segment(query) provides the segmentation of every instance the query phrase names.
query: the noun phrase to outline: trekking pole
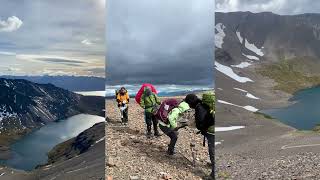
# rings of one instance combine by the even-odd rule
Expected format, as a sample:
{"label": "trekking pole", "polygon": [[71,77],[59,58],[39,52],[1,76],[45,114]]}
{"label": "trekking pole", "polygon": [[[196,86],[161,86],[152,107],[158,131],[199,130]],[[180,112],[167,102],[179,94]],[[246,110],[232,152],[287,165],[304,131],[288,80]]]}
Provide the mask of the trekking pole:
{"label": "trekking pole", "polygon": [[193,161],[192,161],[194,169],[196,166],[196,154],[195,149],[196,151],[195,146],[195,137],[193,129],[192,131],[192,135],[193,133],[192,137],[193,135],[192,142],[190,142],[190,147],[192,155]]}
{"label": "trekking pole", "polygon": [[195,152],[195,143],[193,142],[191,142],[190,145],[192,156],[193,159],[192,162],[194,168],[196,165]]}

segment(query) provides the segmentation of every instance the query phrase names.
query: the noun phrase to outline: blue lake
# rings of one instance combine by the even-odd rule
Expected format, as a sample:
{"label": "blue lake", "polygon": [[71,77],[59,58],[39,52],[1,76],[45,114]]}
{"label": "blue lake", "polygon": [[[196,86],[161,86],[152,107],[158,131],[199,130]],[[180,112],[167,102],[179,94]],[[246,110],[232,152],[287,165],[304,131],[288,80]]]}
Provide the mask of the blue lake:
{"label": "blue lake", "polygon": [[99,122],[103,122],[105,118],[97,116],[84,114],[80,114],[58,122],[54,122],[50,123],[35,131],[27,135],[20,139],[10,146],[12,153],[12,157],[9,159],[0,161],[1,164],[18,169],[27,170],[31,170],[38,165],[47,163],[47,153],[56,145],[67,140],[76,136],[83,131],[91,127],[95,124]]}
{"label": "blue lake", "polygon": [[313,88],[302,90],[294,94],[294,96],[289,100],[297,102],[287,107],[283,108],[275,109],[264,110],[260,112],[262,112],[271,116],[275,118],[288,125],[300,130],[310,130],[314,128],[318,124],[320,124],[320,87]]}

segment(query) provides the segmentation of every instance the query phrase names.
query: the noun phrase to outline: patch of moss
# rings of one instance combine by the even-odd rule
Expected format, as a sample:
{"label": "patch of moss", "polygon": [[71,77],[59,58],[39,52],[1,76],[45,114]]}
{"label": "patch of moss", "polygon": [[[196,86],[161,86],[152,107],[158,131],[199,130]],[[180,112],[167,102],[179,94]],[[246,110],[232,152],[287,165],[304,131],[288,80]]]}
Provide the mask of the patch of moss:
{"label": "patch of moss", "polygon": [[[315,86],[320,84],[320,76],[311,75],[301,68],[303,66],[305,70],[306,63],[305,65],[304,63],[305,59],[299,59],[295,58],[297,59],[286,60],[282,60],[276,63],[263,66],[257,69],[257,72],[261,74],[262,75],[274,80],[277,84],[274,88],[275,90],[279,90],[292,94],[298,91],[299,90]],[[308,63],[308,66],[312,66],[312,63]]]}
{"label": "patch of moss", "polygon": [[220,171],[219,173],[218,171],[218,175],[217,173],[219,180],[220,178],[223,179],[230,179],[230,174],[226,172],[222,171]]}
{"label": "patch of moss", "polygon": [[276,119],[271,116],[267,114],[260,112],[256,111],[258,112],[254,112],[254,114],[263,116],[264,118],[269,119]]}
{"label": "patch of moss", "polygon": [[315,132],[320,133],[320,124],[317,124],[312,130]]}

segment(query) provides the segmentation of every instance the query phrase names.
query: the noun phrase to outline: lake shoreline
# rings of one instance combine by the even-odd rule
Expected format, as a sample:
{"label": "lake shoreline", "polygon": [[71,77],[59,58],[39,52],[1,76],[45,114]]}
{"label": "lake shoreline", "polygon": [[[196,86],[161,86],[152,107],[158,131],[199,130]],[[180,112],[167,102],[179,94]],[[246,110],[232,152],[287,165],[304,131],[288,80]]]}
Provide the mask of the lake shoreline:
{"label": "lake shoreline", "polygon": [[[309,115],[301,115],[301,113],[296,114],[296,112],[300,109],[305,109],[305,105],[309,109],[313,107],[310,104],[311,101],[308,101],[308,99],[313,99],[318,97],[317,95],[319,91],[320,87],[320,86],[312,86],[314,87],[306,88],[302,89],[294,93],[290,98],[286,100],[289,104],[287,106],[283,106],[263,109],[259,110],[258,112],[265,115],[270,116],[275,120],[294,128],[298,131],[309,131],[313,133],[314,129],[318,127],[320,122],[317,122],[311,119],[319,119],[320,117],[318,115],[311,112],[314,115],[307,114]],[[295,121],[295,119],[303,119],[304,117],[306,121],[307,119],[307,124],[314,124],[309,126],[304,123],[300,127],[299,122],[301,125],[301,121]],[[290,119],[289,116],[294,116]],[[312,95],[312,98],[308,97]],[[295,107],[296,111],[293,110]],[[303,117],[298,117],[301,116]]]}

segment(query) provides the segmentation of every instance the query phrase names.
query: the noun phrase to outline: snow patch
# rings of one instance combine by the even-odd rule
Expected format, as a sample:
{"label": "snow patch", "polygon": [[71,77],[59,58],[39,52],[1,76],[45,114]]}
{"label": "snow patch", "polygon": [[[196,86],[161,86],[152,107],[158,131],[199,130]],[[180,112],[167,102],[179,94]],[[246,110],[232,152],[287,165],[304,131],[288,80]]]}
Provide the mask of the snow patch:
{"label": "snow patch", "polygon": [[225,27],[222,23],[218,23],[217,25],[216,23],[215,30],[218,32],[215,35],[215,46],[219,48],[222,48],[222,45],[224,41],[223,40],[226,35],[223,30],[225,29]]}
{"label": "snow patch", "polygon": [[244,92],[246,93],[246,97],[253,99],[261,99],[257,97],[245,90],[238,88],[234,88],[234,89],[239,91]]}
{"label": "snow patch", "polygon": [[17,113],[13,112],[10,112],[7,110],[10,109],[12,111],[12,107],[11,109],[10,105],[8,109],[7,106],[6,105],[2,105],[0,108],[0,123],[3,119],[13,117],[17,117]]}
{"label": "snow patch", "polygon": [[256,111],[260,110],[252,106],[244,106],[243,108],[249,111],[254,112],[258,112]]}
{"label": "snow patch", "polygon": [[242,77],[233,72],[233,70],[229,67],[221,64],[216,61],[215,62],[216,70],[217,70],[231,78],[241,83],[252,82],[253,82],[252,80],[246,77]]}
{"label": "snow patch", "polygon": [[243,40],[243,39],[240,34],[240,32],[236,31],[237,36],[241,44],[242,44]]}
{"label": "snow patch", "polygon": [[244,92],[248,92],[247,91],[239,88],[233,88],[236,90]]}
{"label": "snow patch", "polygon": [[215,127],[215,132],[222,132],[235,130],[245,128],[245,126],[231,126],[229,127]]}
{"label": "snow patch", "polygon": [[257,48],[252,42],[252,44],[247,41],[247,39],[245,39],[245,47],[256,54],[260,56],[264,56],[264,54],[261,49]]}
{"label": "snow patch", "polygon": [[233,67],[241,68],[245,68],[251,65],[253,65],[247,62],[241,62],[240,64],[236,65],[230,65]]}
{"label": "snow patch", "polygon": [[243,53],[241,54],[251,60],[259,60],[259,58],[255,56],[249,55],[247,55]]}
{"label": "snow patch", "polygon": [[237,107],[239,107],[247,110],[252,112],[256,112],[260,109],[258,109],[252,106],[242,106],[230,103],[222,100],[218,100],[219,103],[230,105]]}
{"label": "snow patch", "polygon": [[253,99],[261,99],[255,96],[250,93],[248,93],[247,92],[246,97]]}
{"label": "snow patch", "polygon": [[106,138],[104,137],[100,139],[95,142],[96,143],[98,143],[104,140]]}

